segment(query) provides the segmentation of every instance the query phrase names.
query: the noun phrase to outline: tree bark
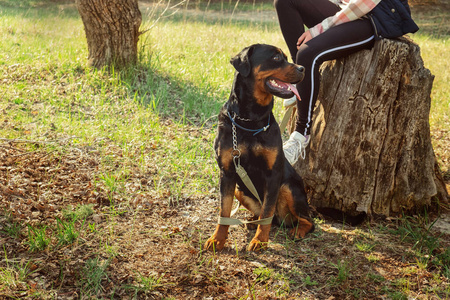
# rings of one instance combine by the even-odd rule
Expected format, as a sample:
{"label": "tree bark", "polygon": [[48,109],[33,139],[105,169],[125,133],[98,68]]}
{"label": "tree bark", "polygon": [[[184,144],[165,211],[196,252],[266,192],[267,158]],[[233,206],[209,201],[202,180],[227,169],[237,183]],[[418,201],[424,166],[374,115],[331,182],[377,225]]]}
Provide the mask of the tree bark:
{"label": "tree bark", "polygon": [[324,64],[321,70],[322,74],[321,89],[315,110],[311,135],[312,139],[305,160],[300,160],[295,166],[305,181],[312,205],[318,208],[334,208],[355,216],[356,212],[364,212],[370,215],[378,215],[389,216],[430,205],[433,197],[437,197],[442,201],[448,201],[448,195],[437,165],[430,138],[429,117],[431,99],[430,95],[434,76],[424,66],[420,54],[420,48],[411,41],[403,40],[382,40],[377,42],[372,50],[365,50],[345,58]]}
{"label": "tree bark", "polygon": [[89,55],[88,59],[91,66],[98,68],[113,65],[120,67],[136,63],[138,54],[137,45],[140,33],[139,29],[142,19],[138,4],[138,0],[76,0],[77,7],[83,22],[87,39]]}

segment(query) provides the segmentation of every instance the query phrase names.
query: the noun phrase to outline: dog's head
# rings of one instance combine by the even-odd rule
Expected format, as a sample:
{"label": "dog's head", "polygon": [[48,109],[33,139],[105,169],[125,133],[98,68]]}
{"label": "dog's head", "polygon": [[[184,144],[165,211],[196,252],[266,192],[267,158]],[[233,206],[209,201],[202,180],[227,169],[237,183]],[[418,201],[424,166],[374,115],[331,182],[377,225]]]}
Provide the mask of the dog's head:
{"label": "dog's head", "polygon": [[291,98],[294,94],[300,99],[295,84],[304,79],[304,67],[294,64],[288,62],[286,56],[281,49],[270,45],[262,44],[255,44],[245,48],[230,61],[238,73],[248,82],[253,85],[253,97],[262,105],[268,105],[272,98],[271,94],[283,98]]}

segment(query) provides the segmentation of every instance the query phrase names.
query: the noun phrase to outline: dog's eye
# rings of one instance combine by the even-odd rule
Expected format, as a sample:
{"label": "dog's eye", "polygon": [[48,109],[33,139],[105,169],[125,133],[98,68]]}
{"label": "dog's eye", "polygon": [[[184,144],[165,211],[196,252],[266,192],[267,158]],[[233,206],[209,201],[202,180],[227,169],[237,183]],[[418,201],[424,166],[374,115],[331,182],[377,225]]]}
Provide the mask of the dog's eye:
{"label": "dog's eye", "polygon": [[273,58],[274,61],[281,61],[282,60],[282,56],[280,54],[276,54]]}

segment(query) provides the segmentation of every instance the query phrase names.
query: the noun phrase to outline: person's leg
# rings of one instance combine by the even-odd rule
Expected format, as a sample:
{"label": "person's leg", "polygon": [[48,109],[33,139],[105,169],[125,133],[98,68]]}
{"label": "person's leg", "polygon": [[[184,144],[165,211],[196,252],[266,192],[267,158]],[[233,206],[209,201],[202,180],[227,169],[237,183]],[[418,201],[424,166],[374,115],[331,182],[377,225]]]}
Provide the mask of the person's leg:
{"label": "person's leg", "polygon": [[332,28],[301,46],[297,53],[296,59],[296,63],[305,67],[305,77],[303,81],[296,86],[298,90],[302,101],[297,101],[298,117],[295,130],[305,136],[309,135],[312,118],[312,114],[319,90],[320,78],[319,67],[325,61],[331,60],[347,56],[363,49],[369,49],[373,47],[374,41],[374,32],[373,27],[369,19],[361,19],[351,22],[342,24]]}
{"label": "person's leg", "polygon": [[361,19],[351,22],[342,24],[332,28],[302,45],[297,53],[295,62],[305,68],[305,77],[303,81],[297,85],[301,101],[297,101],[297,114],[298,116],[295,130],[283,147],[286,158],[292,164],[296,162],[299,156],[305,157],[305,148],[309,142],[310,127],[312,120],[312,114],[319,90],[320,78],[319,67],[325,61],[347,56],[363,49],[369,49],[373,47],[374,41],[374,31],[370,20],[366,19]]}
{"label": "person's leg", "polygon": [[309,28],[314,26],[319,23],[324,19],[335,14],[341,9],[336,5],[327,0],[274,0],[274,4],[278,17],[280,28],[293,60],[294,62],[297,51],[296,42],[297,44],[298,39],[304,32],[304,28],[305,24]]}

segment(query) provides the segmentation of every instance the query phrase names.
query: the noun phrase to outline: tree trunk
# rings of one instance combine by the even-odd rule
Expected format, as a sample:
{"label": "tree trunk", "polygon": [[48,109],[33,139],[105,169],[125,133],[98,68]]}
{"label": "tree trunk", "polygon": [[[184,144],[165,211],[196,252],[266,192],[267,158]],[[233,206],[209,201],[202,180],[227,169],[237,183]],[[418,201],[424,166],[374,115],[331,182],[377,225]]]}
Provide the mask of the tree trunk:
{"label": "tree trunk", "polygon": [[138,0],[76,0],[77,7],[82,19],[84,25],[88,46],[89,55],[88,59],[90,65],[97,68],[101,68],[105,66],[114,65],[120,67],[136,63],[137,59],[137,45],[140,33],[139,28],[141,24],[142,17],[138,7]]}
{"label": "tree trunk", "polygon": [[370,215],[390,216],[398,213],[430,205],[432,197],[436,196],[442,201],[447,201],[448,195],[437,165],[431,143],[429,123],[430,95],[434,76],[423,65],[418,46],[406,40],[382,40],[377,42],[372,50],[362,51],[343,59],[326,63],[321,69],[322,75],[321,89],[315,111],[311,134],[312,138],[305,160],[300,160],[295,167],[305,181],[312,205],[318,208],[333,208],[354,215],[358,212],[364,212]]}

